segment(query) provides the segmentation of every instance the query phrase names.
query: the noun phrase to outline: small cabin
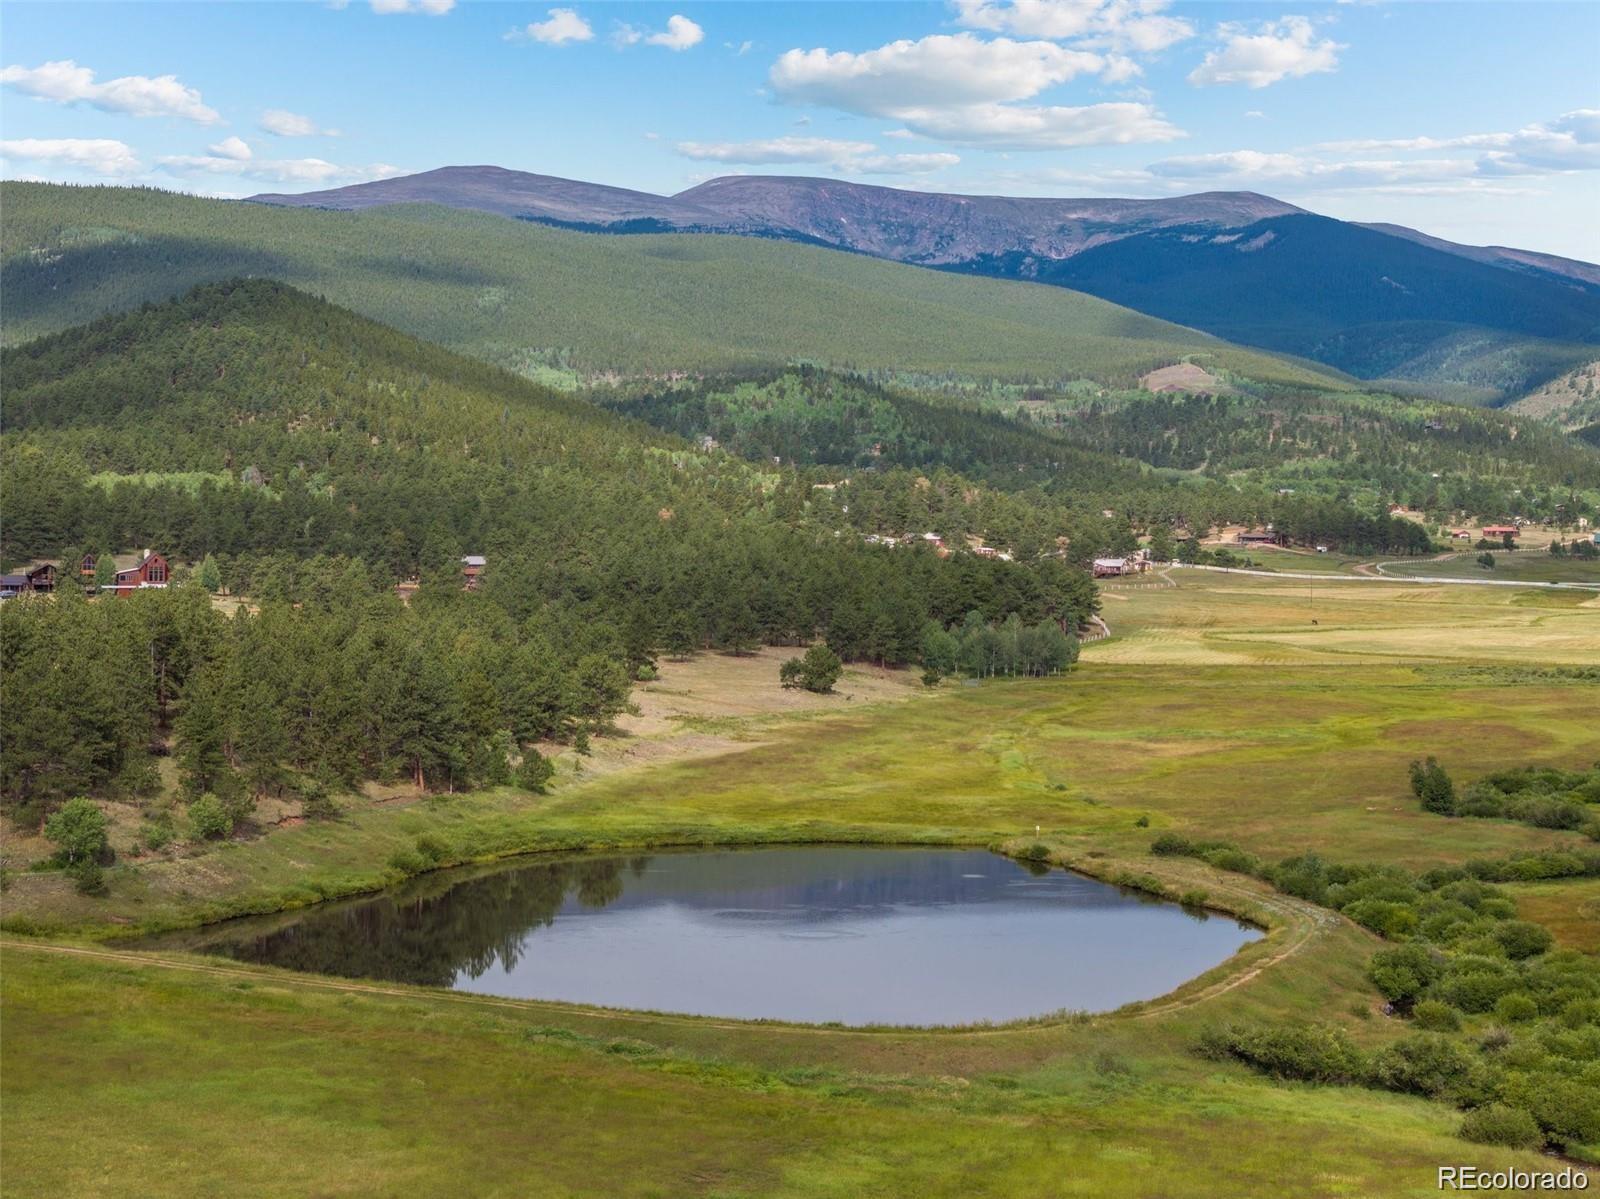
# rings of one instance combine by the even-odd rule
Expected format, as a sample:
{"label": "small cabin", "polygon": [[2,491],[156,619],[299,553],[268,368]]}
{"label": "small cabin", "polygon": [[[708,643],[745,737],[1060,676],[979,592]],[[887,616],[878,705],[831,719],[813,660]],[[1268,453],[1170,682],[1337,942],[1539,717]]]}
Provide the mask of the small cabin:
{"label": "small cabin", "polygon": [[117,570],[114,581],[108,589],[119,597],[126,597],[138,590],[155,588],[160,589],[167,587],[170,579],[170,567],[164,556],[147,549],[143,552],[132,566]]}
{"label": "small cabin", "polygon": [[486,566],[486,558],[482,555],[465,555],[461,559],[464,590],[475,591],[479,588],[483,572]]}
{"label": "small cabin", "polygon": [[1092,568],[1093,577],[1097,578],[1114,577],[1120,577],[1130,572],[1127,558],[1098,558],[1093,561]]}
{"label": "small cabin", "polygon": [[55,591],[57,579],[57,569],[55,564],[51,562],[34,563],[26,572],[26,577],[31,591],[43,593],[49,593]]}
{"label": "small cabin", "polygon": [[1516,525],[1492,525],[1483,527],[1481,531],[1483,539],[1495,539],[1509,536],[1514,538],[1518,536],[1520,531]]}
{"label": "small cabin", "polygon": [[1237,544],[1244,545],[1263,545],[1282,546],[1285,542],[1283,535],[1271,530],[1264,531],[1242,532],[1237,535]]}
{"label": "small cabin", "polygon": [[1472,535],[1468,529],[1452,529],[1449,535],[1452,540],[1471,540]]}

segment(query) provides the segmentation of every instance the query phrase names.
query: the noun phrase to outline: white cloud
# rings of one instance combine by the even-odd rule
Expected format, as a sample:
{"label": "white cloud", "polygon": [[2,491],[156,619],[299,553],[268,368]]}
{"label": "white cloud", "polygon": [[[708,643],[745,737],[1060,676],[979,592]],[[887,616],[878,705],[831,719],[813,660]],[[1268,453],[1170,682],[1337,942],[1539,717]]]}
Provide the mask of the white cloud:
{"label": "white cloud", "polygon": [[958,144],[1017,150],[1044,150],[1091,146],[1160,142],[1178,139],[1185,135],[1145,103],[1115,102],[1076,107],[987,104],[955,109],[900,113],[906,123],[924,136]]}
{"label": "white cloud", "polygon": [[1188,20],[1162,15],[1169,6],[1167,0],[955,0],[959,23],[972,28],[1054,40],[1077,40],[1084,44],[1140,53],[1155,53],[1194,36],[1194,27]]}
{"label": "white cloud", "polygon": [[871,155],[846,165],[848,169],[858,173],[877,175],[907,175],[928,173],[957,165],[961,160],[957,154],[946,152],[931,152],[882,155]]}
{"label": "white cloud", "polygon": [[171,116],[206,124],[216,124],[221,118],[215,110],[205,105],[199,92],[183,84],[173,75],[156,77],[126,76],[97,84],[94,71],[69,59],[47,62],[38,67],[9,66],[0,71],[0,82],[25,95],[61,104],[86,104],[104,111],[142,117]]}
{"label": "white cloud", "polygon": [[682,156],[696,160],[743,164],[808,163],[830,163],[872,152],[877,148],[871,143],[804,137],[781,137],[774,139],[719,143],[679,142],[675,148]]}
{"label": "white cloud", "polygon": [[1426,136],[1386,139],[1361,139],[1323,143],[1311,148],[1317,152],[1335,154],[1382,152],[1432,152],[1452,150],[1482,150],[1473,163],[1473,173],[1482,176],[1538,175],[1600,169],[1600,109],[1580,109],[1563,114],[1552,121],[1528,125],[1513,132],[1484,132],[1445,137]]}
{"label": "white cloud", "polygon": [[1102,70],[1106,61],[1098,54],[1074,50],[1043,41],[1020,42],[1004,38],[985,40],[965,33],[897,41],[867,52],[792,49],[781,56],[770,71],[770,83],[779,96],[788,101],[824,105],[864,115],[893,116],[904,110],[1028,99],[1049,87]]}
{"label": "white cloud", "polygon": [[530,40],[557,46],[573,42],[586,42],[594,37],[592,25],[572,8],[552,8],[547,11],[547,19],[542,22],[529,23],[520,30],[514,30],[506,35],[507,40]]}
{"label": "white cloud", "polygon": [[666,48],[673,51],[686,50],[701,42],[704,36],[702,27],[682,15],[673,15],[669,19],[665,30],[653,33],[626,23],[617,23],[610,38],[616,47],[623,48],[642,43]]}
{"label": "white cloud", "polygon": [[673,51],[684,51],[700,43],[704,37],[703,29],[698,24],[684,16],[675,14],[668,18],[667,27],[664,31],[646,36],[644,40],[648,44],[663,47]]}
{"label": "white cloud", "polygon": [[158,159],[159,169],[168,174],[181,177],[214,175],[233,176],[277,183],[344,184],[391,177],[403,173],[400,168],[387,164],[356,166],[340,165],[317,158],[279,159],[257,159],[239,138],[230,138],[209,148],[207,154],[166,156]]}
{"label": "white cloud", "polygon": [[105,176],[122,176],[139,172],[140,164],[135,152],[123,142],[111,139],[26,139],[0,141],[0,157],[80,168],[93,174]]}
{"label": "white cloud", "polygon": [[259,126],[264,132],[281,137],[294,137],[315,136],[336,137],[340,135],[340,130],[320,127],[311,117],[280,109],[268,109],[261,114]]}
{"label": "white cloud", "polygon": [[1474,165],[1471,159],[1365,159],[1345,161],[1328,161],[1300,154],[1242,150],[1172,158],[1152,164],[1148,171],[1158,178],[1209,184],[1221,182],[1244,187],[1279,186],[1346,188],[1456,180],[1472,174]]}
{"label": "white cloud", "polygon": [[1244,118],[1255,119],[1266,119],[1266,114],[1260,110],[1249,110],[1243,113]]}
{"label": "white cloud", "polygon": [[451,11],[455,5],[455,0],[371,0],[371,8],[374,13],[381,15],[408,14],[443,15]]}
{"label": "white cloud", "polygon": [[939,170],[960,163],[960,156],[948,152],[881,154],[873,143],[822,138],[786,136],[772,139],[717,143],[681,142],[675,147],[682,156],[695,160],[744,165],[761,165],[805,163],[826,165],[845,173],[891,175],[920,174]]}
{"label": "white cloud", "polygon": [[1345,46],[1327,38],[1318,38],[1312,21],[1302,16],[1286,16],[1278,20],[1259,23],[1254,33],[1241,23],[1225,23],[1218,26],[1217,33],[1222,42],[1221,47],[1208,53],[1200,65],[1187,77],[1195,85],[1240,84],[1259,89],[1285,79],[1335,71],[1338,65],[1338,54]]}
{"label": "white cloud", "polygon": [[911,133],[935,139],[1015,149],[1049,149],[1088,145],[1170,140],[1183,134],[1146,103],[1120,103],[1083,106],[1031,106],[1017,103],[1084,74],[1123,79],[1132,62],[1042,41],[985,40],[968,33],[899,41],[862,53],[793,49],[778,58],[768,77],[776,96],[788,102],[818,104],[860,115],[895,119]]}
{"label": "white cloud", "polygon": [[208,147],[208,154],[218,157],[243,162],[253,158],[253,152],[250,146],[237,136],[231,136]]}

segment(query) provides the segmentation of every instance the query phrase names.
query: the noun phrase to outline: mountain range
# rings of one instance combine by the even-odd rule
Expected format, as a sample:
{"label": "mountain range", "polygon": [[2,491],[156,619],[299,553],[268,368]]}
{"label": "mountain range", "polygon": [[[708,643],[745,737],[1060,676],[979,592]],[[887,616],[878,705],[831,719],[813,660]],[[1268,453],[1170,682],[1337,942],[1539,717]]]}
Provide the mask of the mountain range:
{"label": "mountain range", "polygon": [[1514,248],[1463,246],[1400,226],[1337,221],[1255,192],[1215,192],[1160,199],[1058,199],[928,193],[807,177],[737,176],[713,179],[672,197],[485,166],[460,166],[320,192],[255,196],[263,204],[349,210],[428,203],[588,231],[616,233],[721,233],[808,243],[942,270],[1051,284],[1086,293],[1235,341],[1317,360],[1359,377],[1464,391],[1479,400],[1506,399],[1600,354],[1600,266]]}

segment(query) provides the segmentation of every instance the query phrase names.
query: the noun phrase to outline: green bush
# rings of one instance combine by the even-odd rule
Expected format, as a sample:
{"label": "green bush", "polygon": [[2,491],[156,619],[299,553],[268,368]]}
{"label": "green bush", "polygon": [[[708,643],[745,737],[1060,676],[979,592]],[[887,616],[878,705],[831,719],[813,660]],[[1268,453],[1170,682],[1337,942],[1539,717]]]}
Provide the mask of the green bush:
{"label": "green bush", "polygon": [[1458,1136],[1470,1142],[1511,1148],[1534,1149],[1540,1146],[1544,1139],[1537,1123],[1527,1111],[1500,1103],[1492,1103],[1469,1110],[1458,1129]]}
{"label": "green bush", "polygon": [[1494,1008],[1495,1017],[1502,1022],[1509,1024],[1525,1022],[1537,1018],[1539,1013],[1536,1001],[1524,992],[1514,992],[1501,996],[1496,1002]]}
{"label": "green bush", "polygon": [[205,792],[189,804],[188,813],[195,835],[203,839],[216,839],[229,835],[233,828],[233,817],[219,798],[213,792]]}
{"label": "green bush", "polygon": [[108,821],[105,815],[94,802],[84,797],[77,797],[68,801],[45,822],[45,836],[58,846],[56,857],[60,865],[69,866],[85,862],[97,862],[106,849]]}
{"label": "green bush", "polygon": [[146,819],[141,826],[141,837],[147,847],[152,851],[158,851],[172,842],[177,836],[170,813],[161,812]]}
{"label": "green bush", "polygon": [[1418,1031],[1385,1047],[1376,1054],[1372,1063],[1372,1077],[1376,1084],[1386,1089],[1438,1097],[1461,1097],[1475,1094],[1481,1086],[1480,1068],[1472,1053],[1454,1039],[1438,1033]]}
{"label": "green bush", "polygon": [[1238,873],[1255,874],[1261,870],[1262,863],[1256,856],[1231,846],[1225,846],[1208,851],[1202,855],[1203,860],[1216,869]]}
{"label": "green bush", "polygon": [[416,839],[415,848],[418,855],[427,863],[431,865],[436,865],[447,858],[449,854],[449,847],[441,838],[434,834],[428,833],[420,836]]}
{"label": "green bush", "polygon": [[842,672],[843,664],[838,655],[827,644],[812,645],[801,657],[785,661],[780,668],[780,683],[785,688],[801,688],[818,694],[831,692]]}
{"label": "green bush", "polygon": [[1193,856],[1197,849],[1190,840],[1176,833],[1167,832],[1159,835],[1152,841],[1150,853],[1160,856]]}
{"label": "green bush", "polygon": [[1549,949],[1553,942],[1553,935],[1542,926],[1528,921],[1510,920],[1500,923],[1494,932],[1494,938],[1503,948],[1507,956],[1513,959],[1523,959],[1543,953]]}
{"label": "green bush", "polygon": [[1203,908],[1209,903],[1209,896],[1206,891],[1198,889],[1190,889],[1182,892],[1179,897],[1179,902],[1182,906],[1194,908]]}
{"label": "green bush", "polygon": [[1414,1002],[1444,971],[1444,959],[1438,952],[1421,945],[1403,945],[1377,951],[1368,962],[1368,977],[1383,995],[1392,1002],[1403,1006]]}
{"label": "green bush", "polygon": [[1224,1029],[1212,1029],[1202,1035],[1201,1051],[1214,1058],[1235,1058],[1278,1078],[1323,1082],[1351,1082],[1367,1074],[1365,1059],[1343,1030],[1334,1026],[1314,1024],[1288,1024],[1284,1025],[1237,1025]]}
{"label": "green bush", "polygon": [[1436,1000],[1423,1000],[1416,1003],[1412,1013],[1412,1020],[1418,1028],[1436,1032],[1455,1032],[1461,1028],[1460,1014],[1453,1008],[1446,1004]]}
{"label": "green bush", "polygon": [[104,871],[97,861],[90,859],[80,859],[67,868],[67,874],[73,881],[75,889],[81,894],[90,895],[99,895],[104,893],[106,888]]}
{"label": "green bush", "polygon": [[524,750],[516,778],[517,784],[522,789],[536,793],[545,793],[555,772],[554,763],[533,748]]}
{"label": "green bush", "polygon": [[389,867],[406,875],[413,875],[423,872],[429,864],[420,853],[413,849],[407,848],[399,848],[390,855],[387,863]]}

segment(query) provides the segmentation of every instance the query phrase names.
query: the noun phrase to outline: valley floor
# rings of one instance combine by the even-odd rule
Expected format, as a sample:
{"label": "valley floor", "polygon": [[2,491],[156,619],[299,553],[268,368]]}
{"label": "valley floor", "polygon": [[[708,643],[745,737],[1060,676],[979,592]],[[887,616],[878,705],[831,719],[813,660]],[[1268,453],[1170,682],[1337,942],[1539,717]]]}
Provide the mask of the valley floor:
{"label": "valley floor", "polygon": [[[777,691],[775,650],[758,659],[667,663],[628,729],[545,797],[514,791],[354,804],[339,821],[301,824],[188,857],[113,870],[108,898],[84,899],[51,874],[16,875],[3,899],[7,1194],[152,1194],[791,1195],[1432,1196],[1439,1164],[1551,1168],[1551,1159],[1456,1140],[1459,1113],[1442,1104],[1369,1090],[1281,1083],[1194,1055],[1200,1029],[1241,1016],[1332,1020],[1366,1046],[1398,1035],[1362,972],[1376,938],[1335,915],[1195,861],[1150,858],[1150,838],[1164,830],[1231,841],[1270,858],[1314,849],[1337,861],[1434,865],[1581,840],[1500,820],[1451,820],[1421,812],[1406,787],[1406,763],[1432,753],[1458,777],[1533,762],[1575,767],[1600,759],[1600,597],[1591,593],[1395,584],[1308,587],[1307,581],[1177,571],[1175,587],[1108,586],[1103,607],[1114,636],[1089,645],[1070,677],[922,690],[885,671],[848,675],[838,698],[811,701]],[[394,851],[431,832],[462,862],[539,849],[821,840],[1012,845],[1037,838],[1057,859],[1099,874],[1140,871],[1267,922],[1272,934],[1172,996],[1114,1014],[989,1029],[872,1032],[648,1015],[324,979],[118,945],[116,934],[301,904],[392,882]],[[1600,922],[1586,881],[1519,885],[1517,901],[1569,945],[1593,951]]]}

